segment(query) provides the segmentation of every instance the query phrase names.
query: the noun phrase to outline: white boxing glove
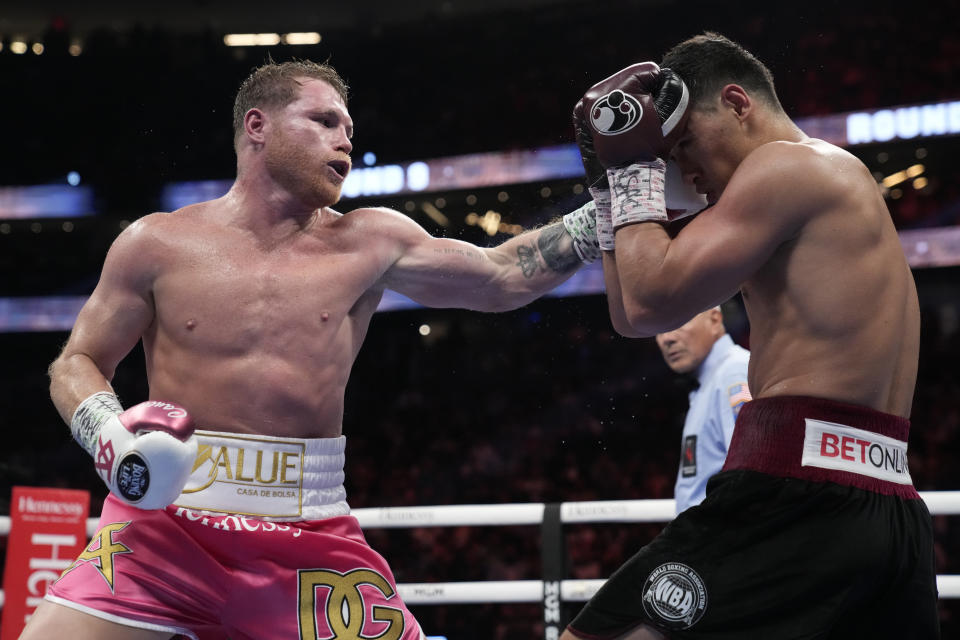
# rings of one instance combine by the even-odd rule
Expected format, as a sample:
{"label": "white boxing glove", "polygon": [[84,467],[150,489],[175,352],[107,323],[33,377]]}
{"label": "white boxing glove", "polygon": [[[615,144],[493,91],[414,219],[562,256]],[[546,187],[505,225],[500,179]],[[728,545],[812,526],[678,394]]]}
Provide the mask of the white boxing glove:
{"label": "white boxing glove", "polygon": [[94,459],[96,471],[114,495],[126,503],[142,509],[161,509],[174,502],[187,482],[197,455],[197,442],[193,435],[196,426],[191,416],[182,407],[162,401],[147,401],[124,411],[115,395],[108,392],[98,392],[85,399],[77,408],[71,420],[73,436]]}

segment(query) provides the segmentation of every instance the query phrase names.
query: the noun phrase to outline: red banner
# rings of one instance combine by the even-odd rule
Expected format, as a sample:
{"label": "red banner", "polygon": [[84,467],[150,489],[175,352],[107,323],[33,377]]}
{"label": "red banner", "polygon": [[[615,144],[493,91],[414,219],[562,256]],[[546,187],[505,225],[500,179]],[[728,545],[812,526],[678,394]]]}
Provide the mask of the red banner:
{"label": "red banner", "polygon": [[86,526],[90,497],[88,491],[23,487],[14,487],[11,502],[11,527],[7,545],[6,566],[3,583],[4,599],[2,622],[0,626],[0,640],[14,640],[19,636],[27,621],[41,601],[49,584],[56,580],[83,550],[87,543]]}

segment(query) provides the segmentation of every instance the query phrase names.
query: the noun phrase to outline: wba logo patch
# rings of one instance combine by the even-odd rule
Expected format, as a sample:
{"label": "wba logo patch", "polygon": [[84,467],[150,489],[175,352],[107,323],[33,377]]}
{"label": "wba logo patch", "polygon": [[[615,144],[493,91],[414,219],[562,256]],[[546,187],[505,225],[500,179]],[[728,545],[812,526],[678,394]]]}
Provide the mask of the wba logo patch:
{"label": "wba logo patch", "polygon": [[658,567],[649,575],[644,586],[643,606],[647,614],[653,619],[660,622],[668,628],[678,630],[690,628],[700,620],[704,614],[707,606],[707,594],[705,586],[699,575],[687,565],[680,563],[666,563]]}

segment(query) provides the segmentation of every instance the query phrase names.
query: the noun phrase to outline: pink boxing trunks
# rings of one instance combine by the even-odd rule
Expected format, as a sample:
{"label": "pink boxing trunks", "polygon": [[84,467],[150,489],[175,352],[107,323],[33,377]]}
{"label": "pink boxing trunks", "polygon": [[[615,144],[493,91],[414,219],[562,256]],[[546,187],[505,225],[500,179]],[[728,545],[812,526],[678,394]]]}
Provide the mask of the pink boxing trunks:
{"label": "pink boxing trunks", "polygon": [[[284,638],[296,639],[377,637],[386,640],[420,640],[423,636],[417,623],[400,598],[394,577],[385,560],[367,545],[356,519],[349,515],[333,515],[295,521],[217,512],[213,506],[186,492],[178,502],[190,499],[191,507],[172,505],[163,510],[145,511],[126,505],[111,495],[106,500],[97,532],[88,547],[50,588],[46,599],[120,624],[204,640]],[[257,492],[257,511],[269,511],[274,490],[283,512],[293,503],[313,506],[307,513],[324,513],[316,492],[329,497],[332,505],[344,504],[342,487],[317,486],[317,477],[342,482],[343,438],[318,440],[266,439],[258,436],[256,441],[218,433],[202,439],[197,465],[206,478],[203,487],[227,482],[235,491]],[[269,474],[266,469],[246,469],[238,448],[245,448],[246,461],[282,460]],[[274,457],[275,449],[302,442],[303,456]],[[265,478],[280,482],[285,463],[290,487],[282,491],[271,488]],[[238,490],[236,477],[253,479]],[[215,464],[202,466],[205,456]]]}

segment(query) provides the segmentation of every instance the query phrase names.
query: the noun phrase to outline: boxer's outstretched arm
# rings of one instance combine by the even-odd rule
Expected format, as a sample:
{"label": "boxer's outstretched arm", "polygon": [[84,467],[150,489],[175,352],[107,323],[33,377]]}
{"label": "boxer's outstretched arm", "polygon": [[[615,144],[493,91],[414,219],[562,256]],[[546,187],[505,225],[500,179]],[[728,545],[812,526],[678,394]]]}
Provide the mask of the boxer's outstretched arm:
{"label": "boxer's outstretched arm", "polygon": [[583,264],[574,249],[572,239],[560,221],[515,237],[494,248],[483,248],[458,240],[433,237],[409,218],[394,213],[391,217],[391,233],[400,243],[399,255],[384,275],[383,285],[427,306],[463,308],[484,311],[501,311],[520,307],[548,292],[566,280]]}
{"label": "boxer's outstretched arm", "polygon": [[617,229],[615,260],[626,320],[634,335],[650,336],[675,328],[697,313],[727,300],[766,262],[780,245],[794,237],[808,217],[827,208],[839,196],[835,189],[842,189],[842,183],[808,146],[775,141],[759,148],[744,160],[735,172],[722,196],[714,206],[693,220],[672,239],[662,225],[652,222],[628,225]]}
{"label": "boxer's outstretched arm", "polygon": [[51,397],[61,416],[69,424],[74,411],[81,401],[99,391],[112,391],[109,381],[113,376],[116,366],[137,343],[154,318],[154,310],[150,293],[152,276],[147,266],[152,264],[149,243],[143,241],[144,219],[129,226],[114,242],[107,255],[99,283],[79,314],[67,343],[59,356],[49,367]]}

